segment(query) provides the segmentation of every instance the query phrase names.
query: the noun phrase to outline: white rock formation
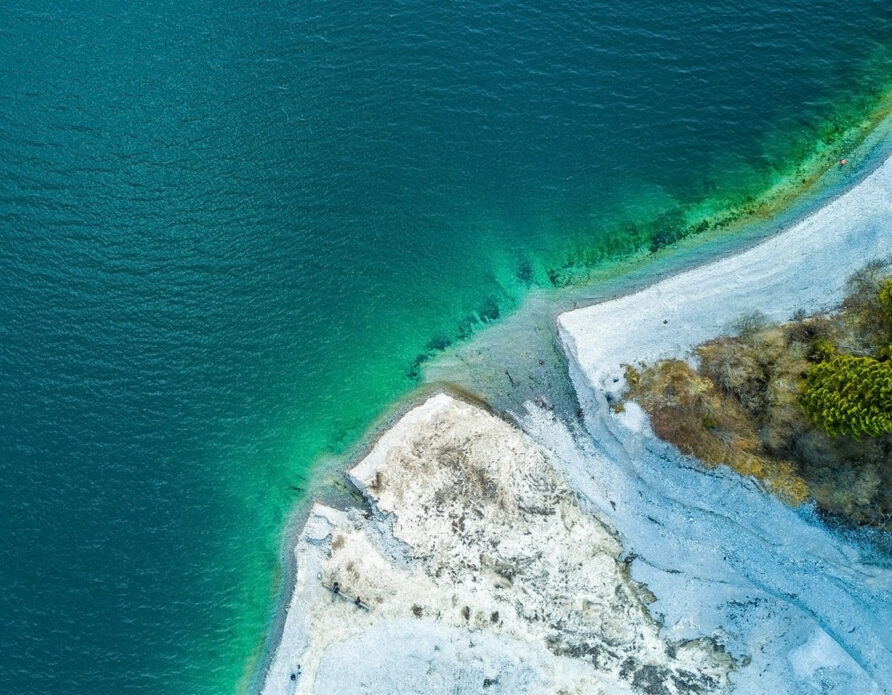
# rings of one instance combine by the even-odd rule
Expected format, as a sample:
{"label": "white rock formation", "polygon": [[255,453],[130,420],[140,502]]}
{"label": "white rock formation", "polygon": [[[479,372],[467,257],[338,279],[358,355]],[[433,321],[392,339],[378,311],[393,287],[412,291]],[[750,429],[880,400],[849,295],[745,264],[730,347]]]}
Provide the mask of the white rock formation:
{"label": "white rock formation", "polygon": [[[583,510],[542,449],[518,429],[481,409],[440,393],[406,414],[350,473],[376,506],[375,519],[315,506],[295,549],[298,566],[296,586],[280,646],[266,680],[265,693],[633,693],[724,692],[732,660],[707,639],[666,643],[645,608],[642,589],[628,578],[615,538],[595,517]],[[338,581],[345,599],[322,587]],[[364,611],[349,600],[358,594],[370,609]]]}

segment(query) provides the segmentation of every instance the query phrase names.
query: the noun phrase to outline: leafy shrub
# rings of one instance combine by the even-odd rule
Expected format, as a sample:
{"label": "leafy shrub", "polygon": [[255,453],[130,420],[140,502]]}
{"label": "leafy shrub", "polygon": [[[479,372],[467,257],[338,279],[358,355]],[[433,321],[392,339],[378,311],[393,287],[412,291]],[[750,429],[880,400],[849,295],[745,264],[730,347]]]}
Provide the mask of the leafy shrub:
{"label": "leafy shrub", "polygon": [[884,312],[887,323],[892,327],[892,277],[888,277],[885,281],[877,294],[877,298]]}
{"label": "leafy shrub", "polygon": [[654,433],[707,464],[725,463],[742,475],[752,475],[783,498],[795,504],[810,496],[827,517],[892,530],[892,359],[892,281],[889,260],[869,264],[849,280],[847,297],[840,310],[809,317],[800,310],[794,321],[780,326],[768,322],[764,316],[749,313],[727,328],[735,337],[723,336],[697,347],[697,371],[685,363],[672,360],[627,371],[628,394],[650,415]]}
{"label": "leafy shrub", "polygon": [[828,340],[823,338],[814,341],[811,345],[811,349],[809,353],[809,360],[816,362],[821,362],[829,360],[834,356],[836,349],[834,345]]}
{"label": "leafy shrub", "polygon": [[799,505],[809,497],[808,485],[797,473],[794,465],[759,453],[759,436],[754,422],[750,421],[740,404],[707,378],[696,374],[687,363],[675,360],[665,360],[646,370],[631,387],[630,394],[649,414],[654,432],[661,438],[672,443],[682,452],[695,456],[708,465],[725,464],[742,475],[753,476],[762,481],[773,491],[791,504]]}
{"label": "leafy shrub", "polygon": [[769,325],[769,320],[765,314],[757,310],[739,316],[731,325],[732,331],[744,339],[750,338]]}
{"label": "leafy shrub", "polygon": [[847,435],[857,438],[865,435],[873,437],[892,432],[892,364],[867,357],[841,356],[814,366],[808,373],[799,401],[805,413],[814,424],[832,436]]}

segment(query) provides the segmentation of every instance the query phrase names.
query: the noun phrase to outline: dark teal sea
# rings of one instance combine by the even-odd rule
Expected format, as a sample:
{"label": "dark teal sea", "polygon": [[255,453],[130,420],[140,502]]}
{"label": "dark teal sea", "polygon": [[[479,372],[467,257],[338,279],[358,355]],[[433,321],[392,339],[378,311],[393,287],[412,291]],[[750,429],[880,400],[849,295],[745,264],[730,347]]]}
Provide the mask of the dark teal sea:
{"label": "dark teal sea", "polygon": [[0,12],[0,693],[233,693],[250,682],[283,578],[278,551],[287,514],[303,498],[314,463],[351,445],[377,415],[416,385],[422,359],[513,311],[531,289],[586,282],[591,271],[629,252],[644,253],[746,214],[769,214],[861,138],[889,105],[892,4],[886,0],[677,0],[568,0],[562,3],[385,1],[5,0]]}

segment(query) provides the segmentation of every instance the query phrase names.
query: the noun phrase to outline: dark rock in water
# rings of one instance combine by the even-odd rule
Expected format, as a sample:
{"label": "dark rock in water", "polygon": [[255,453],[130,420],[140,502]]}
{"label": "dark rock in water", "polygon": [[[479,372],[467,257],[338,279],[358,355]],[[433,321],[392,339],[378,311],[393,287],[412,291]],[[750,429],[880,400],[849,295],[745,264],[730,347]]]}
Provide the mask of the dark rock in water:
{"label": "dark rock in water", "polygon": [[452,339],[446,336],[437,336],[426,342],[425,348],[429,351],[443,351],[453,343]]}
{"label": "dark rock in water", "polygon": [[479,316],[481,321],[485,323],[495,321],[500,317],[501,313],[497,302],[491,298],[486,300],[486,301],[478,311]]}
{"label": "dark rock in water", "polygon": [[519,281],[525,284],[529,285],[532,281],[532,267],[528,262],[524,262],[518,269],[516,275]]}

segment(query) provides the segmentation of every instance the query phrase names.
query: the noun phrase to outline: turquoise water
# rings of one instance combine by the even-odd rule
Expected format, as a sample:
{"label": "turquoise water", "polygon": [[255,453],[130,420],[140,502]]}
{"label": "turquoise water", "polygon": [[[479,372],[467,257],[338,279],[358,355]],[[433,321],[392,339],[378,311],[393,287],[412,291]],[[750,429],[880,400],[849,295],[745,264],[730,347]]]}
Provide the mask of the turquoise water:
{"label": "turquoise water", "polygon": [[569,2],[552,9],[505,3],[102,2],[32,2],[0,6],[0,511],[0,691],[15,693],[232,693],[249,679],[271,619],[279,580],[279,538],[290,509],[303,498],[314,461],[347,448],[388,404],[413,388],[426,356],[514,310],[529,289],[584,281],[591,269],[621,253],[650,249],[758,205],[758,194],[776,183],[791,193],[813,170],[792,171],[803,160],[816,170],[864,133],[889,87],[892,5],[872,0],[731,3]]}

